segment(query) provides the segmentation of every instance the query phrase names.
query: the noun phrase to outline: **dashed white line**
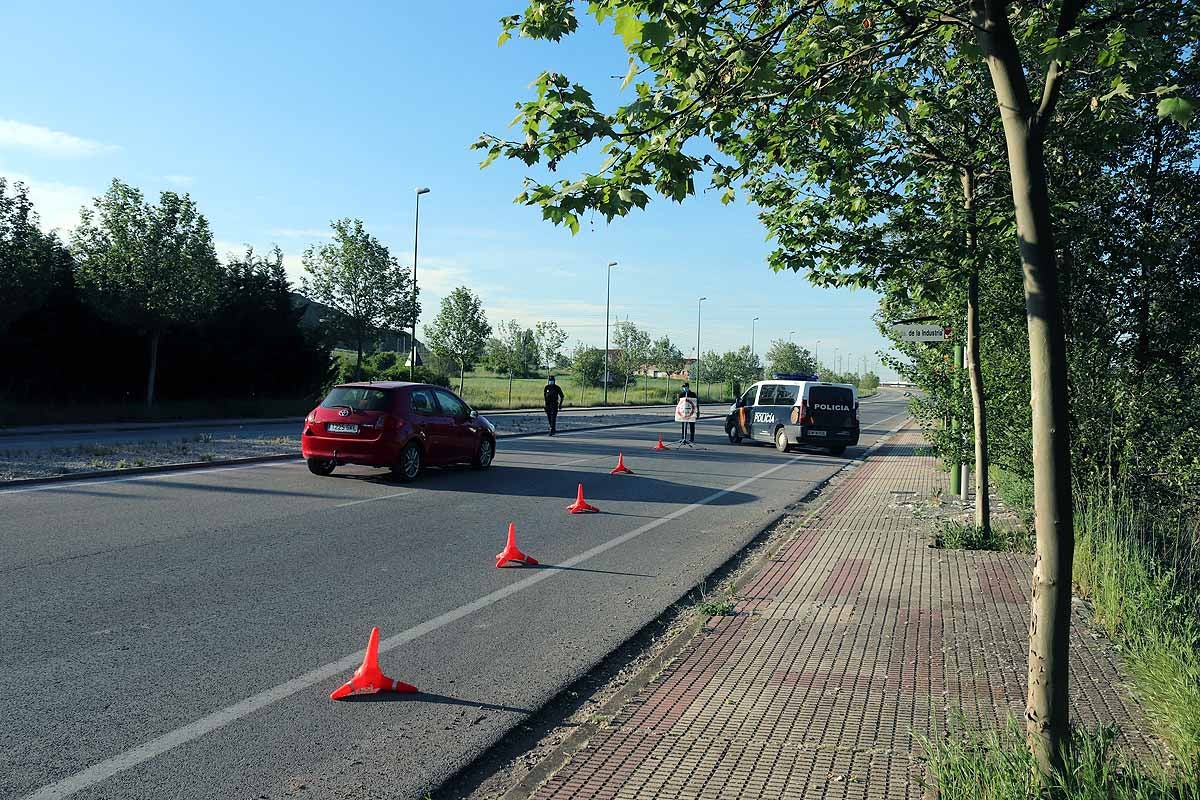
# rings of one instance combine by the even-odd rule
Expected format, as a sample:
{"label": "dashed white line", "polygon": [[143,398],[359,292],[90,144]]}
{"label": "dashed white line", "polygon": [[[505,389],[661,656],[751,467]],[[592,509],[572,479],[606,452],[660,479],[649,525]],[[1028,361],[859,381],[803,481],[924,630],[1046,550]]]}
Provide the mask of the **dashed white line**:
{"label": "dashed white line", "polygon": [[336,504],[334,508],[341,508],[360,504],[401,497],[409,495],[416,494],[417,490],[410,490],[402,492],[378,496]]}

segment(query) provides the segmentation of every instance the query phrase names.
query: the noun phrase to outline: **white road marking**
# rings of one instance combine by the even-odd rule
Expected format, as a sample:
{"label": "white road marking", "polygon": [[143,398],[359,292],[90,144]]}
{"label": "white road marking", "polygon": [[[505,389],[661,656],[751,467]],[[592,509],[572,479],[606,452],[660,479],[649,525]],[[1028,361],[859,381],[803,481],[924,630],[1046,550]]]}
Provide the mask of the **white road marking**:
{"label": "white road marking", "polygon": [[157,472],[131,476],[99,479],[82,479],[78,481],[45,484],[31,487],[8,489],[0,488],[0,496],[11,494],[28,493],[54,490],[61,491],[69,491],[74,488],[85,488],[100,485],[177,477],[200,474],[211,474],[230,471],[282,466],[291,466],[304,460],[298,457],[293,460],[287,460],[221,467],[203,467],[190,470]]}
{"label": "white road marking", "polygon": [[[364,651],[358,651],[284,682],[91,766],[29,795],[25,800],[51,800],[67,797],[182,745],[215,731],[302,691],[342,676],[360,664]],[[380,641],[379,652],[387,652],[490,606],[559,574],[555,567],[569,569],[604,553],[798,462],[799,458],[791,459],[611,539],[555,565],[548,565],[522,579],[447,612]]]}
{"label": "white road marking", "polygon": [[409,490],[401,492],[341,503],[334,506],[336,508],[340,508],[382,500],[391,499],[416,494],[417,490]]}

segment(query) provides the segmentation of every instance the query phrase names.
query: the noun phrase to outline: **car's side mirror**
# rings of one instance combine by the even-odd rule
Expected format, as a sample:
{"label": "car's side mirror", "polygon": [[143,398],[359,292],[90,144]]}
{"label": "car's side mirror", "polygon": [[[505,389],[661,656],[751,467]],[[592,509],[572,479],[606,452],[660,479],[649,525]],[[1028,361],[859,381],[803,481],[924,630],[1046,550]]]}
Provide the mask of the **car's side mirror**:
{"label": "car's side mirror", "polygon": [[478,417],[478,413],[475,409],[471,409],[468,414],[468,417],[473,420],[477,418]]}

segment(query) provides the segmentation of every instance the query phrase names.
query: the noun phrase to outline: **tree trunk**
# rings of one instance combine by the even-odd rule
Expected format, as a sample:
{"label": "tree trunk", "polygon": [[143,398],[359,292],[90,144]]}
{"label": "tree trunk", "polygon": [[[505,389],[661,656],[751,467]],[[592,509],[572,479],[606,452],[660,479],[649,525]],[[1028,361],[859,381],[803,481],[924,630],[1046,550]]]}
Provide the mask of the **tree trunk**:
{"label": "tree trunk", "polygon": [[623,393],[623,404],[627,405],[628,390],[630,377],[629,373],[627,370]]}
{"label": "tree trunk", "polygon": [[146,392],[146,405],[148,409],[154,405],[158,355],[160,336],[160,331],[155,330],[150,333],[149,364]]}
{"label": "tree trunk", "polygon": [[464,394],[465,377],[465,362],[460,362],[460,383],[459,392],[460,398]]}
{"label": "tree trunk", "polygon": [[968,168],[962,175],[964,194],[964,206],[967,212],[969,270],[967,300],[967,362],[972,399],[975,445],[975,489],[976,493],[975,514],[975,527],[986,533],[990,531],[990,501],[988,493],[988,478],[989,466],[985,398],[980,359],[979,322],[979,292],[980,254],[978,244],[978,228],[974,197],[974,171]]}
{"label": "tree trunk", "polygon": [[[1026,723],[1029,744],[1043,780],[1061,768],[1069,741],[1068,654],[1074,540],[1067,390],[1067,360],[1043,148],[1044,127],[1053,111],[1062,75],[1056,62],[1049,67],[1040,105],[1031,101],[1021,58],[1008,23],[1007,4],[1001,0],[973,0],[972,15],[981,48],[986,59],[1001,115],[1006,142],[1024,282],[1030,355],[1036,544],[1031,606]],[[1065,0],[1058,29],[1070,30],[1079,6],[1072,0]]]}
{"label": "tree trunk", "polygon": [[665,396],[668,403],[670,402],[670,385],[671,381],[670,374],[669,370],[667,374],[666,385],[666,394]]}
{"label": "tree trunk", "polygon": [[508,408],[512,409],[512,386],[513,376],[512,371],[510,368],[508,379]]}

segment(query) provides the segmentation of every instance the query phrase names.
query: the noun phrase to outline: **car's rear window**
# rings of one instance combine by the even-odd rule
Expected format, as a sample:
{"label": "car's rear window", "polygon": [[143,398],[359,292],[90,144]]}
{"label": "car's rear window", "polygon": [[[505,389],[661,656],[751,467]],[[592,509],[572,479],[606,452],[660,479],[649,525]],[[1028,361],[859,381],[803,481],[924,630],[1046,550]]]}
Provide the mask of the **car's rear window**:
{"label": "car's rear window", "polygon": [[334,387],[320,405],[325,408],[349,407],[357,411],[389,411],[392,406],[392,390],[367,387]]}
{"label": "car's rear window", "polygon": [[854,400],[852,391],[848,388],[828,386],[812,386],[809,392],[809,404],[817,410],[835,412],[849,412],[853,410]]}

